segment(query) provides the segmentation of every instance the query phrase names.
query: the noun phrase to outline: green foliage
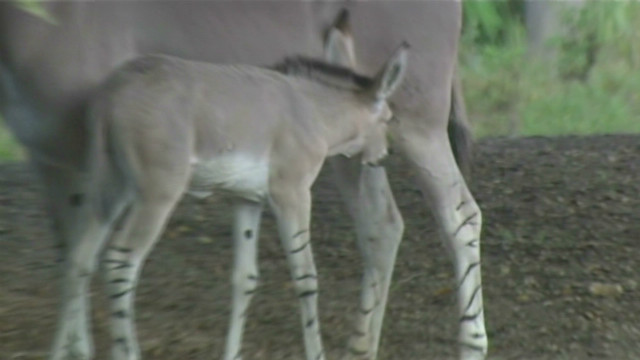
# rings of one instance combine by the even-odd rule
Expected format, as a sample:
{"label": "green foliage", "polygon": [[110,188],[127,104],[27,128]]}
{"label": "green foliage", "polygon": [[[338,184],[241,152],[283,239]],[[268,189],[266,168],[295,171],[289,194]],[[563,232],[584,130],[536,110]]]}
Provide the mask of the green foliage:
{"label": "green foliage", "polygon": [[13,3],[18,7],[25,11],[46,21],[53,25],[57,25],[57,20],[42,6],[43,0],[13,0]]}
{"label": "green foliage", "polygon": [[552,44],[558,47],[558,58],[557,69],[553,64],[537,62],[527,56],[526,32],[522,21],[502,22],[502,35],[498,41],[479,41],[474,29],[464,28],[460,62],[469,114],[478,136],[582,134],[613,133],[640,133],[640,34],[633,27],[640,22],[640,4],[636,2],[617,2],[591,1],[580,10],[567,13],[563,19],[566,31],[559,34]]}
{"label": "green foliage", "polygon": [[503,1],[467,0],[463,2],[463,13],[464,19],[463,23],[465,35],[472,41],[477,44],[495,44],[504,43],[505,39],[508,35],[508,31],[514,23],[522,22],[522,1]]}
{"label": "green foliage", "polygon": [[3,126],[3,120],[0,115],[0,161],[15,161],[24,159],[24,155],[23,151],[21,147],[16,141],[12,134]]}
{"label": "green foliage", "polygon": [[[4,122],[0,115],[0,161],[10,161],[23,160],[25,156],[21,147],[7,128],[3,126]],[[13,4],[17,7],[53,25],[57,24],[55,19],[42,5],[43,1],[37,0],[12,0]]]}
{"label": "green foliage", "polygon": [[622,60],[626,61],[633,67],[640,67],[640,37],[633,24],[637,24],[640,19],[640,3],[623,1],[617,2],[610,2],[592,1],[580,11],[566,12],[563,19],[566,30],[556,39],[556,43],[562,50],[562,55],[559,61],[559,69],[562,76],[570,78],[572,77],[585,78],[599,56],[601,61]]}

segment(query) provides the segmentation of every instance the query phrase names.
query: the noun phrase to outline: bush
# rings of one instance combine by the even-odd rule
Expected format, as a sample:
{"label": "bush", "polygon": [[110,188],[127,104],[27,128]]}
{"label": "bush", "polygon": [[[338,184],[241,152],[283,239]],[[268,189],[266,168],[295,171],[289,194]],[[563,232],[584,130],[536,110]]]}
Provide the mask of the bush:
{"label": "bush", "polygon": [[[487,31],[488,27],[479,25],[481,20],[470,20],[463,33],[460,59],[468,111],[477,136],[501,136],[618,133],[640,133],[640,34],[634,30],[633,24],[640,23],[640,4],[628,2],[602,2],[594,1],[586,4],[582,10],[566,14],[564,21],[566,31],[553,40],[551,45],[558,47],[557,68],[551,64],[537,62],[526,55],[526,33],[521,18],[514,16],[515,21],[501,21],[499,30]],[[504,3],[481,2],[499,7]],[[488,34],[498,34],[502,35],[492,37]]]}

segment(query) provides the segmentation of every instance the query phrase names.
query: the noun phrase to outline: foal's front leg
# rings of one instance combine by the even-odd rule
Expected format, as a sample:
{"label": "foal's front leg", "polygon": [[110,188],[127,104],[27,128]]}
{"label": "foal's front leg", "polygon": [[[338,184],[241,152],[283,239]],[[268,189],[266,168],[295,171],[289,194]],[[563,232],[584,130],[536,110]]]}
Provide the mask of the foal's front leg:
{"label": "foal's front leg", "polygon": [[271,190],[270,203],[277,218],[279,232],[282,244],[286,254],[295,288],[300,302],[306,355],[306,360],[325,360],[321,338],[317,307],[317,296],[318,292],[317,275],[312,252],[309,233],[310,227],[311,196],[310,189],[297,189],[289,184],[280,184]]}
{"label": "foal's front leg", "polygon": [[232,276],[232,309],[224,359],[229,360],[241,360],[240,355],[243,333],[248,308],[258,285],[259,273],[257,263],[257,250],[258,234],[262,212],[262,204],[244,200],[239,200],[235,205],[235,219],[233,231],[234,247],[234,266]]}

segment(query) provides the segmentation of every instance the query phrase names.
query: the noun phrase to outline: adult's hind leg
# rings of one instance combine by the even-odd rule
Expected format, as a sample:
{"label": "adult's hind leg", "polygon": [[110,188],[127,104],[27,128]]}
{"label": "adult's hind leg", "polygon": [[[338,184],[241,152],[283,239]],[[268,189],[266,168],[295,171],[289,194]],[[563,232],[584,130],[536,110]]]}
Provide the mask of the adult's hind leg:
{"label": "adult's hind leg", "polygon": [[96,266],[98,254],[108,235],[110,227],[108,223],[97,218],[88,201],[86,174],[67,168],[62,168],[35,161],[34,167],[43,184],[49,213],[53,220],[55,237],[62,254],[63,270],[59,315],[56,332],[50,356],[51,360],[82,359],[91,359],[93,355],[93,347],[90,331],[90,308],[88,293],[92,275]]}
{"label": "adult's hind leg", "polygon": [[349,212],[356,224],[357,242],[363,260],[364,272],[362,280],[360,302],[356,315],[355,328],[349,340],[347,359],[376,359],[382,325],[397,252],[403,234],[404,224],[389,185],[385,169],[381,167],[362,166],[359,160],[335,157],[330,162],[334,170],[336,182]]}
{"label": "adult's hind leg", "polygon": [[445,243],[454,264],[457,285],[459,324],[459,338],[460,360],[485,359],[488,345],[484,322],[480,264],[480,248],[481,212],[469,190],[455,162],[445,127],[431,126],[427,132],[424,127],[413,128],[411,122],[401,120],[398,135],[398,143],[418,173],[418,183],[432,210],[441,229]]}

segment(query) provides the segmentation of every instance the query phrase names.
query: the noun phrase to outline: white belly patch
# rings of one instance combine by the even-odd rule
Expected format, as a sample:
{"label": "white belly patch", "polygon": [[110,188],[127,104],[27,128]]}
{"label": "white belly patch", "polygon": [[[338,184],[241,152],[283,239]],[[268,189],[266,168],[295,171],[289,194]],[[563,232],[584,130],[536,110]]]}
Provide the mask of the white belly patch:
{"label": "white belly patch", "polygon": [[268,189],[268,179],[269,173],[268,164],[264,161],[257,160],[243,155],[226,155],[207,161],[198,159],[193,162],[192,169],[192,176],[189,188],[188,193],[194,196],[202,198],[211,195],[214,190],[222,190],[227,191],[244,198],[258,201],[262,199],[266,196]]}

